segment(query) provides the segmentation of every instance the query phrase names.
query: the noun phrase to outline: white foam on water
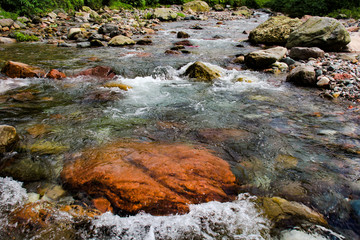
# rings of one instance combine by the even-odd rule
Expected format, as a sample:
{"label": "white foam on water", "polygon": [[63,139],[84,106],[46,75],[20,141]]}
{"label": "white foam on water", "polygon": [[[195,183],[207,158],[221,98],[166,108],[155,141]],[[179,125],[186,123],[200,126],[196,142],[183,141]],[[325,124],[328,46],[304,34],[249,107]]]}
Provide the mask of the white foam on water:
{"label": "white foam on water", "polygon": [[317,234],[309,234],[299,230],[289,230],[291,231],[286,231],[282,233],[281,238],[280,240],[328,240],[328,238],[326,238]]}
{"label": "white foam on water", "polygon": [[8,214],[17,208],[23,206],[23,205],[27,200],[27,195],[26,190],[22,187],[22,183],[14,180],[13,179],[9,177],[5,177],[5,178],[0,177],[0,231],[2,231],[8,224]]}
{"label": "white foam on water", "polygon": [[[133,87],[126,92],[119,89],[116,91],[122,91],[125,97],[120,100],[118,105],[114,105],[106,109],[105,112],[111,114],[113,118],[145,117],[149,114],[153,114],[159,112],[175,111],[180,108],[187,109],[191,108],[195,111],[206,112],[210,108],[217,107],[212,105],[214,104],[213,99],[217,99],[216,103],[221,105],[222,101],[227,101],[226,96],[246,91],[255,91],[259,89],[268,89],[276,92],[283,91],[283,88],[273,86],[267,82],[269,75],[248,71],[227,70],[215,65],[205,62],[206,65],[217,70],[221,73],[221,77],[212,83],[194,82],[183,76],[186,70],[194,62],[190,62],[178,70],[176,70],[169,66],[161,66],[155,69],[151,76],[131,78],[117,77],[116,81]],[[244,78],[245,82],[236,82],[235,80],[240,77]]]}
{"label": "white foam on water", "polygon": [[27,78],[8,78],[4,80],[0,80],[0,93],[6,92],[6,91],[20,87],[27,86],[32,82],[31,79]]}
{"label": "white foam on water", "polygon": [[135,216],[125,217],[121,217],[108,212],[93,220],[92,224],[95,230],[96,239],[142,239],[152,240],[159,239],[230,239],[253,240],[270,239],[269,230],[269,221],[262,217],[258,209],[255,207],[254,198],[246,194],[240,194],[236,200],[232,202],[221,203],[216,201],[194,205],[190,205],[190,212],[183,215],[159,216],[154,216],[145,213],[141,213]]}

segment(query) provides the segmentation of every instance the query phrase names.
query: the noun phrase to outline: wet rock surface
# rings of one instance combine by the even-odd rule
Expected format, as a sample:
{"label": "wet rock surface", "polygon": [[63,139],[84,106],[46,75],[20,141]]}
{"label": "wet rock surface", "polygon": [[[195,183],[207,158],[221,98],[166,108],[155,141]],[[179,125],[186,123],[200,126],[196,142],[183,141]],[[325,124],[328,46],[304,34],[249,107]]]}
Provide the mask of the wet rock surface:
{"label": "wet rock surface", "polygon": [[220,77],[222,75],[221,74],[218,70],[213,67],[209,67],[209,66],[203,63],[198,61],[199,62],[196,62],[187,68],[186,73],[185,71],[185,76],[187,76],[197,81],[211,82],[212,81]]}
{"label": "wet rock surface", "polygon": [[233,198],[236,187],[235,178],[225,161],[213,155],[205,149],[179,144],[170,144],[127,142],[118,142],[96,149],[91,149],[85,152],[73,162],[66,164],[62,172],[62,179],[67,186],[74,190],[82,190],[91,195],[106,197],[115,209],[131,213],[143,211],[157,215],[173,213],[184,213],[188,211],[188,204],[206,202],[215,200],[220,201],[227,201]]}
{"label": "wet rock surface", "polygon": [[335,51],[343,49],[350,41],[350,36],[348,32],[342,24],[337,20],[332,18],[322,17],[311,17],[303,24],[291,33],[287,42],[286,46],[287,48],[298,47],[318,47],[324,50],[331,51]]}
{"label": "wet rock surface", "polygon": [[31,66],[23,63],[11,61],[8,61],[4,67],[2,69],[2,73],[12,78],[20,78],[43,77],[45,74],[44,70],[40,69],[41,68]]}

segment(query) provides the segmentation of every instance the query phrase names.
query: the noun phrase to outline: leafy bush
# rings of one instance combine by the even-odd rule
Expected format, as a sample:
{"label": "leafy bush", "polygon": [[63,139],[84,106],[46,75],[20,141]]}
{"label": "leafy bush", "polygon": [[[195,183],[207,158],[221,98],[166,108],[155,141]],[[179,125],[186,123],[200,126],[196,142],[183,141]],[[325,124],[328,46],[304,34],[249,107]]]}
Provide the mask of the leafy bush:
{"label": "leafy bush", "polygon": [[20,32],[15,32],[14,35],[15,39],[19,42],[33,41],[37,41],[40,39],[37,36],[24,34]]}
{"label": "leafy bush", "polygon": [[8,12],[0,8],[0,19],[3,18],[10,18],[14,20],[16,20],[18,16],[18,14],[14,13]]}
{"label": "leafy bush", "polygon": [[360,7],[356,8],[348,9],[339,9],[330,13],[328,16],[335,18],[349,18],[360,19]]}
{"label": "leafy bush", "polygon": [[319,16],[325,15],[337,9],[343,8],[347,8],[360,7],[360,0],[349,0],[345,1],[331,0],[315,0],[317,1],[311,0],[271,0],[264,4],[272,9],[272,10],[286,13],[293,17],[301,17],[306,14],[313,15],[321,15]]}

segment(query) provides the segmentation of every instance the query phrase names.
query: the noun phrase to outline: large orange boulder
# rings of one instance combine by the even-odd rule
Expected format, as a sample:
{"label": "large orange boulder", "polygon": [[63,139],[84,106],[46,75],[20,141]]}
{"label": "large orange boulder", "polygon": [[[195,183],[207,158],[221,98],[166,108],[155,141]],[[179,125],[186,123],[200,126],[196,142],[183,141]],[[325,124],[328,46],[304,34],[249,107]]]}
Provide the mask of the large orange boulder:
{"label": "large orange boulder", "polygon": [[230,169],[229,164],[221,158],[215,156],[207,149],[184,144],[175,144],[132,142],[126,142],[120,141],[103,147],[87,150],[75,159],[64,166],[61,176],[66,185],[74,190],[82,190],[95,197],[103,197],[109,200],[114,208],[129,213],[133,214],[142,210],[155,215],[178,213],[186,213],[189,209],[187,205],[211,201],[226,201],[233,200],[236,195],[236,180]]}
{"label": "large orange boulder", "polygon": [[45,71],[37,67],[31,66],[23,63],[11,61],[8,61],[5,65],[1,72],[7,76],[13,78],[25,78],[38,77],[42,77],[45,75]]}

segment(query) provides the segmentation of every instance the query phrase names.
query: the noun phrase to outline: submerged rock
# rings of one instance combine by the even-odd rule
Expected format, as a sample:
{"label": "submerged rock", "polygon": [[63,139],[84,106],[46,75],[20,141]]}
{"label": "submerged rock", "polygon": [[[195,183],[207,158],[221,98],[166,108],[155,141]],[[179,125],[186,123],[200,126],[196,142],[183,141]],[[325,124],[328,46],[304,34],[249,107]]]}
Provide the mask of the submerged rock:
{"label": "submerged rock", "polygon": [[82,190],[91,195],[108,199],[114,208],[130,213],[135,213],[142,211],[157,215],[173,213],[184,213],[188,211],[188,204],[200,203],[211,201],[226,201],[234,199],[234,191],[236,187],[235,179],[227,162],[215,156],[205,149],[183,144],[174,144],[127,142],[120,141],[98,148],[86,150],[73,161],[65,165],[61,175],[64,182],[68,187],[74,190]]}
{"label": "submerged rock", "polygon": [[245,56],[245,64],[251,68],[259,69],[263,69],[269,67],[269,66],[277,61],[279,61],[283,58],[287,51],[287,49],[283,47],[273,47],[275,48],[270,48],[265,50],[261,50],[255,51],[250,53]]}
{"label": "submerged rock", "polygon": [[188,67],[185,73],[185,75],[197,81],[211,82],[212,81],[215,79],[219,78],[221,75],[220,71],[219,71],[216,69],[212,68],[201,62],[198,61]]}
{"label": "submerged rock", "polygon": [[351,41],[350,36],[348,32],[341,22],[335,19],[327,17],[312,17],[309,19],[294,31],[290,35],[286,47],[289,48],[300,46],[305,47],[318,47],[326,51],[338,51],[344,48]]}
{"label": "submerged rock", "polygon": [[122,90],[127,91],[130,89],[132,89],[132,87],[128,85],[118,82],[112,81],[114,82],[108,82],[103,85],[104,87],[109,88],[118,88]]}
{"label": "submerged rock", "polygon": [[14,127],[7,125],[0,125],[0,154],[6,152],[11,151],[14,145],[19,139],[16,129]]}
{"label": "submerged rock", "polygon": [[105,66],[99,66],[91,68],[90,68],[80,72],[75,76],[90,76],[107,79],[111,79],[115,77],[116,75],[116,74],[112,69],[112,68]]}
{"label": "submerged rock", "polygon": [[210,7],[209,6],[205,1],[196,0],[194,1],[188,2],[183,5],[183,11],[201,12],[206,12],[210,11]]}
{"label": "submerged rock", "polygon": [[21,159],[12,161],[8,161],[4,167],[0,169],[0,174],[3,176],[9,176],[17,180],[30,182],[43,180],[49,178],[51,175],[51,171],[48,164],[44,163],[43,162],[34,160],[30,158],[24,158],[26,159]]}
{"label": "submerged rock", "polygon": [[45,71],[37,67],[34,67],[23,63],[11,61],[8,61],[5,65],[1,72],[9,77],[14,78],[21,78],[42,77],[45,75]]}
{"label": "submerged rock", "polygon": [[272,17],[251,31],[249,35],[249,41],[255,43],[276,44],[285,45],[289,37],[290,33],[302,24],[302,21],[299,19],[295,19],[284,16],[276,16]]}
{"label": "submerged rock", "polygon": [[277,223],[284,220],[288,220],[296,221],[303,220],[322,225],[327,225],[327,222],[324,217],[319,213],[315,211],[304,205],[297,202],[291,202],[279,197],[273,197],[271,198],[266,197],[262,198],[259,198],[259,202],[267,217],[271,220]]}
{"label": "submerged rock", "polygon": [[46,77],[49,78],[55,79],[59,79],[66,78],[66,75],[62,72],[61,72],[56,69],[51,69],[49,73],[47,73]]}

